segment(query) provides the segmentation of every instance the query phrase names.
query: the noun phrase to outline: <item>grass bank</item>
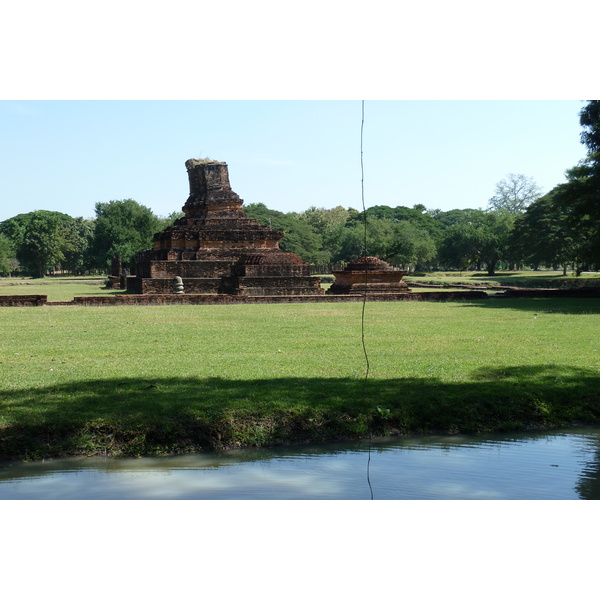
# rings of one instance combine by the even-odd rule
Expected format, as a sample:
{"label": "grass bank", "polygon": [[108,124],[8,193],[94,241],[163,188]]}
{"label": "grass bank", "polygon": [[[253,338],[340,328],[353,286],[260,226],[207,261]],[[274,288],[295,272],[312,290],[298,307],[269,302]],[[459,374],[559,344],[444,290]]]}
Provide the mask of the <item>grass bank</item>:
{"label": "grass bank", "polygon": [[361,339],[361,303],[301,305],[63,307],[3,308],[0,312],[0,456],[32,459],[71,454],[139,455],[200,450],[231,446],[267,445],[354,438],[364,436],[440,432],[482,432],[600,422],[600,300],[589,299],[499,300],[447,303],[367,303],[364,333],[370,367],[367,381]]}

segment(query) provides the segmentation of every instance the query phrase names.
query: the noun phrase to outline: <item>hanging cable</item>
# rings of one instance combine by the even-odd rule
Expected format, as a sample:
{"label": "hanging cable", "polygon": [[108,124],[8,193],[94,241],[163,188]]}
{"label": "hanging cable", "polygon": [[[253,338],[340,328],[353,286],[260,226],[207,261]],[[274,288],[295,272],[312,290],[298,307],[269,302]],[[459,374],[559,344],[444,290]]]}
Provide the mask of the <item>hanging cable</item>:
{"label": "hanging cable", "polygon": [[[368,278],[367,265],[365,261],[363,264],[365,271],[362,308],[361,317],[361,338],[363,351],[365,362],[365,376],[363,380],[363,387],[362,391],[363,399],[363,405],[366,404],[366,387],[370,369],[369,359],[365,341],[365,314],[367,295],[367,288]],[[364,99],[361,103],[361,126],[360,147],[361,181],[361,197],[363,213],[364,232],[363,253],[362,251],[363,258],[367,258],[367,217],[364,193],[364,172],[363,151],[364,129]],[[370,478],[371,446],[372,436],[370,421],[371,417],[369,414],[368,420],[369,436],[367,470],[367,481],[372,501],[374,498],[373,490]]]}

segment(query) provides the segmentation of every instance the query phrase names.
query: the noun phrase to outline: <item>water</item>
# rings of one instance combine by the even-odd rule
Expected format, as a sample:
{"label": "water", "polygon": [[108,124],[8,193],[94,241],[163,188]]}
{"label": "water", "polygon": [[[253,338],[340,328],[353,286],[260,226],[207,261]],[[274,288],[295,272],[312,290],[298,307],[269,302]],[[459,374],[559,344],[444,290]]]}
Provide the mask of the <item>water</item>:
{"label": "water", "polygon": [[351,443],[271,449],[255,449],[170,457],[133,459],[77,458],[30,463],[4,464],[0,466],[0,499],[85,499],[234,500],[371,499],[371,491],[367,478],[367,465],[374,498],[378,500],[421,500],[600,499],[600,427],[539,433],[486,436],[412,437],[390,440],[379,440],[372,443],[369,462],[368,441]]}

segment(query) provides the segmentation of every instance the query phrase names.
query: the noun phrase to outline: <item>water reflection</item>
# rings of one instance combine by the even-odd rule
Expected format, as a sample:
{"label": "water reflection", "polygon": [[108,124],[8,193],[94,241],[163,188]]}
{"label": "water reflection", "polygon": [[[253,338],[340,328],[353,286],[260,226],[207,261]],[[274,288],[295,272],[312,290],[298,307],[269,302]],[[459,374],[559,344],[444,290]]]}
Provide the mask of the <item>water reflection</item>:
{"label": "water reflection", "polygon": [[[363,442],[271,449],[255,449],[159,458],[127,459],[77,458],[31,463],[4,464],[0,469],[0,499],[268,499],[370,499],[370,493],[366,479],[368,442]],[[416,437],[374,441],[371,448],[370,477],[376,499],[474,499],[600,499],[600,427],[544,433],[486,436]]]}

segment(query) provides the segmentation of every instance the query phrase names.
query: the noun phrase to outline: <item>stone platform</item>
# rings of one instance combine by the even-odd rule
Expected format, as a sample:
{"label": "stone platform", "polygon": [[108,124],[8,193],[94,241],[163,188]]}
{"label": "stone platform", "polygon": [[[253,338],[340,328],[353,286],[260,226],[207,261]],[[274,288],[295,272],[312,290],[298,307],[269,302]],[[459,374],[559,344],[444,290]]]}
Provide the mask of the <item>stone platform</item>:
{"label": "stone platform", "polygon": [[409,301],[448,301],[486,299],[490,297],[485,292],[471,291],[462,292],[425,292],[419,293],[411,292],[396,294],[384,293],[380,294],[372,293],[366,294],[320,295],[298,295],[256,296],[209,294],[123,294],[111,296],[91,296],[75,297],[73,301],[74,305],[89,306],[151,305],[224,305],[247,304],[315,303],[362,302],[366,299],[367,302],[382,301],[388,302]]}

